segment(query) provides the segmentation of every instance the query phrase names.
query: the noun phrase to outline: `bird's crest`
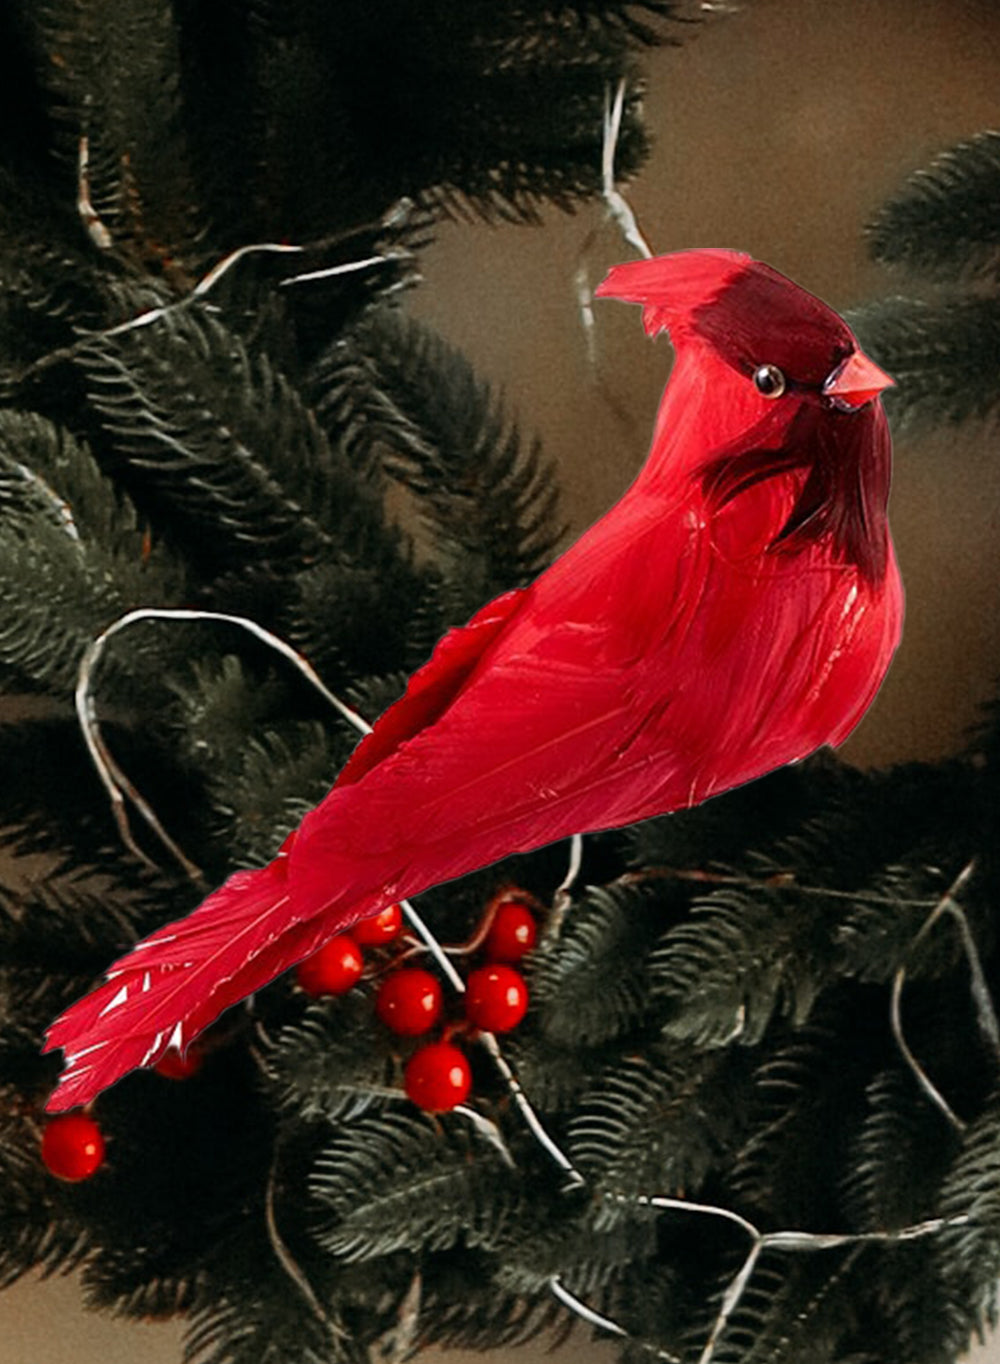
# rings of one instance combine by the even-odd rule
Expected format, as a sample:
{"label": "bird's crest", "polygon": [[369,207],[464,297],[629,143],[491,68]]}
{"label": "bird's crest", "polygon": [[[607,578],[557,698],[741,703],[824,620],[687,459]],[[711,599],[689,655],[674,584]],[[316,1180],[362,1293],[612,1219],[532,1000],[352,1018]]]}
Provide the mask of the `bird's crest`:
{"label": "bird's crest", "polygon": [[650,336],[662,330],[671,330],[691,317],[697,309],[711,303],[730,284],[754,262],[746,253],[724,248],[712,248],[683,251],[653,258],[623,263],[612,268],[607,277],[595,290],[595,295],[643,305],[643,325]]}

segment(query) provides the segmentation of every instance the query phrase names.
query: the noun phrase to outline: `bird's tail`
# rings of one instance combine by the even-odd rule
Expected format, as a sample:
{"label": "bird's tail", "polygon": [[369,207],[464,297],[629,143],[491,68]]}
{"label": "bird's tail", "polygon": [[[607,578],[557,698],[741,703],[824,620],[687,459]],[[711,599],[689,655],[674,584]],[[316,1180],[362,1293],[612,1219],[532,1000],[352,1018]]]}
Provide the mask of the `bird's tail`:
{"label": "bird's tail", "polygon": [[52,1112],[87,1103],[134,1068],[154,1065],[170,1048],[182,1051],[222,1012],[316,950],[339,927],[326,906],[304,913],[289,897],[286,857],[280,856],[263,869],[236,873],[187,917],[161,928],[110,967],[105,983],[67,1009],[47,1030],[45,1050],[64,1049],[65,1068],[45,1107]]}

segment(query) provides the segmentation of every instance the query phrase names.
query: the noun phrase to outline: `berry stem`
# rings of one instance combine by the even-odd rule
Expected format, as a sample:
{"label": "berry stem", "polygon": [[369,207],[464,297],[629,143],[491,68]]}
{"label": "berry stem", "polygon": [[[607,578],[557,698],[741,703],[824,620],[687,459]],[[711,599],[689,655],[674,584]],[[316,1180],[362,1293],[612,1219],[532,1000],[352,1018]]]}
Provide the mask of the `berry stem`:
{"label": "berry stem", "polygon": [[[545,1128],[527,1097],[515,1073],[504,1056],[494,1034],[480,1031],[478,1039],[491,1058],[527,1126],[536,1140],[558,1167],[567,1174],[570,1188],[585,1184],[583,1177]],[[465,983],[440,944],[408,899],[400,903],[406,920],[428,948],[446,978],[459,993],[464,995],[466,991]]]}

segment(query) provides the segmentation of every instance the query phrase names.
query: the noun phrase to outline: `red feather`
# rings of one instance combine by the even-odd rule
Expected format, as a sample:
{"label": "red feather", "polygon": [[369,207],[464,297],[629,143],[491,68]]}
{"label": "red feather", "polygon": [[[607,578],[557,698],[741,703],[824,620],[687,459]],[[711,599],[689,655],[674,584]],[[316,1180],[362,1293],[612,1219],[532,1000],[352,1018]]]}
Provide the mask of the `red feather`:
{"label": "red feather", "polygon": [[[621,501],[530,587],[487,604],[466,627],[450,632],[356,751],[332,789],[268,867],[234,875],[190,916],[153,934],[113,967],[106,982],[51,1025],[46,1047],[63,1047],[67,1065],[49,1109],[83,1103],[132,1069],[153,1064],[171,1046],[185,1046],[222,1011],[304,958],[334,933],[394,902],[517,851],[688,806],[847,737],[876,692],[900,636],[903,598],[886,522],[890,443],[881,404],[836,382],[848,357],[875,390],[889,381],[859,353],[847,325],[822,303],[772,270],[736,252],[703,250],[617,267],[598,292],[643,303],[647,329],[670,328],[677,355],[645,468]],[[778,366],[788,387],[776,400],[759,392],[753,374],[763,364]]]}

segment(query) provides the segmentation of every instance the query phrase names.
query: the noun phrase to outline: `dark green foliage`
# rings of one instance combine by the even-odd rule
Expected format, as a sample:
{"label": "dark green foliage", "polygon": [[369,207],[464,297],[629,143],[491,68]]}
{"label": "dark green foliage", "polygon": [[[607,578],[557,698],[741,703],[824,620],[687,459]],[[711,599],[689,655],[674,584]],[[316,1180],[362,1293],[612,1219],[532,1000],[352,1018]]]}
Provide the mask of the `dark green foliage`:
{"label": "dark green foliage", "polygon": [[215,1247],[192,1317],[192,1326],[185,1341],[184,1360],[196,1364],[301,1364],[360,1364],[368,1357],[363,1344],[331,1308],[322,1309],[314,1299],[307,1298],[283,1271],[261,1229],[245,1229],[243,1242],[228,1241]]}
{"label": "dark green foliage", "polygon": [[149,602],[172,602],[184,588],[182,571],[160,550],[144,553],[141,530],[132,503],[105,480],[89,452],[64,431],[32,413],[0,412],[0,601],[3,605],[0,630],[0,665],[23,686],[65,695],[72,686],[83,647],[115,616]]}
{"label": "dark green foliage", "polygon": [[[51,188],[72,189],[80,130],[90,137],[91,197],[114,243],[132,257],[170,271],[181,261],[205,258],[205,223],[224,246],[269,238],[313,238],[368,221],[405,194],[433,208],[530,218],[544,199],[569,205],[599,189],[601,103],[607,82],[615,83],[637,45],[677,37],[672,0],[544,6],[530,13],[512,3],[414,6],[395,0],[339,4],[334,15],[323,0],[298,0],[281,6],[241,0],[205,5],[189,0],[133,0],[124,12],[79,11],[70,0],[16,1],[7,20],[18,51],[17,85],[35,99],[16,115],[25,132],[10,152],[55,150],[59,158],[47,172]],[[646,146],[632,93],[620,153],[622,170],[634,170]]]}
{"label": "dark green foliage", "polygon": [[985,1268],[987,1278],[995,1278],[1000,1259],[1000,1111],[995,1095],[963,1134],[957,1155],[942,1185],[940,1199],[941,1210],[946,1216],[966,1218],[965,1223],[949,1229],[944,1245],[951,1255],[955,1270],[978,1273]]}
{"label": "dark green foliage", "polygon": [[766,1364],[777,1359],[809,1359],[810,1364],[831,1364],[835,1361],[867,1359],[875,1364],[875,1356],[855,1353],[861,1343],[851,1308],[852,1294],[863,1282],[858,1253],[840,1250],[797,1256],[764,1255],[750,1287],[733,1317],[715,1357],[722,1364]]}
{"label": "dark green foliage", "polygon": [[1000,196],[1000,133],[988,130],[941,153],[929,166],[913,174],[904,191],[885,204],[868,227],[872,255],[886,263],[903,265],[921,274],[951,280],[996,275],[1000,242],[1000,230],[995,209]]}
{"label": "dark green foliage", "polygon": [[[542,1007],[542,1024],[546,1037],[557,1045],[571,1042],[576,1046],[603,1042],[625,1033],[643,1014],[648,986],[645,953],[664,926],[662,902],[655,896],[655,887],[624,881],[590,891],[585,901],[577,907],[561,939],[538,952],[532,978],[534,996]],[[610,972],[606,963],[616,961],[621,969]]]}
{"label": "dark green foliage", "polygon": [[889,298],[858,311],[852,320],[865,347],[895,377],[898,387],[887,395],[887,408],[898,421],[924,426],[943,421],[952,424],[995,417],[1000,394],[995,378],[1000,351],[1000,297],[997,293],[1000,258],[1000,133],[987,131],[942,152],[930,166],[915,173],[901,193],[884,206],[869,227],[870,247],[875,258],[904,269],[917,281],[927,282],[916,294]]}
{"label": "dark green foliage", "polygon": [[376,459],[414,496],[428,551],[449,566],[459,562],[475,567],[465,586],[470,603],[479,599],[486,584],[501,588],[522,586],[547,562],[564,529],[557,520],[558,497],[551,462],[544,460],[537,442],[524,452],[515,426],[508,423],[489,387],[478,380],[462,356],[426,329],[393,311],[370,313],[353,332],[320,358],[311,377],[321,419],[346,432],[352,460],[366,468]]}
{"label": "dark green foliage", "polygon": [[[344,1262],[377,1258],[398,1251],[442,1251],[459,1244],[472,1248],[492,1245],[519,1208],[518,1181],[510,1175],[499,1181],[500,1157],[494,1146],[474,1136],[464,1120],[443,1120],[391,1110],[383,1114],[361,1116],[331,1137],[317,1158],[309,1189],[321,1216],[316,1232],[320,1246]],[[385,1170],[392,1170],[392,1179],[385,1180]]]}
{"label": "dark green foliage", "polygon": [[[485,1351],[511,1348],[533,1340],[544,1332],[546,1345],[556,1346],[569,1334],[570,1326],[553,1298],[529,1297],[520,1292],[506,1292],[500,1285],[477,1272],[485,1266],[468,1252],[460,1252],[450,1265],[442,1259],[437,1262],[434,1285],[423,1295],[424,1318],[420,1324],[419,1345],[437,1345],[442,1347]],[[489,1283],[489,1298],[469,1296],[466,1286],[470,1276],[478,1276],[478,1281]]]}
{"label": "dark green foliage", "polygon": [[[747,1094],[748,1078],[745,1055],[737,1051],[700,1051],[688,1046],[662,1047],[634,1056],[619,1057],[584,1091],[569,1130],[569,1154],[600,1195],[637,1198],[652,1191],[682,1197],[685,1190],[702,1187],[721,1150],[730,1146],[737,1135]],[[609,1203],[605,1213],[625,1216],[628,1203]]]}
{"label": "dark green foliage", "polygon": [[735,887],[718,890],[695,906],[695,916],[670,933],[651,961],[651,989],[667,1003],[665,1030],[669,1036],[717,1046],[742,1035],[749,1043],[759,1040],[775,1013],[785,1014],[801,1025],[810,1014],[821,980],[822,962],[829,949],[820,900],[802,903],[778,889],[757,888],[753,895]]}
{"label": "dark green foliage", "polygon": [[905,1226],[919,1221],[934,1204],[934,1191],[958,1146],[957,1136],[942,1114],[927,1103],[910,1073],[902,1069],[894,1056],[890,1068],[874,1076],[866,1087],[863,1116],[851,1140],[853,1148],[843,1190],[853,1224],[866,1231]]}
{"label": "dark green foliage", "polygon": [[[310,1000],[286,978],[230,1012],[202,1040],[202,1069],[184,1082],[140,1073],[103,1095],[95,1111],[110,1140],[105,1167],[79,1187],[56,1183],[37,1160],[42,1108],[57,1062],[37,1054],[44,1025],[140,935],[194,907],[203,889],[128,809],[142,855],[126,850],[71,707],[83,650],[129,609],[180,606],[244,615],[295,644],[330,687],[369,719],[390,705],[446,628],[543,568],[562,535],[551,465],[463,358],[397,308],[441,213],[530,219],[544,200],[568,206],[597,191],[605,93],[630,76],[617,169],[628,175],[644,151],[633,62],[642,45],[681,34],[666,1],[545,6],[304,0],[134,0],[117,7],[15,0],[0,9],[0,484],[0,846],[0,1281],[78,1266],[90,1303],[132,1317],[185,1314],[191,1364],[357,1364],[438,1343],[496,1350],[573,1321],[552,1291],[558,1283],[622,1325],[626,1360],[698,1359],[752,1239],[733,1219],[648,1204],[657,1194],[725,1209],[767,1231],[875,1234],[875,1241],[804,1251],[766,1247],[714,1348],[715,1364],[947,1364],[989,1317],[1000,1260],[997,1070],[954,914],[921,929],[965,867],[959,901],[991,995],[998,989],[995,720],[955,762],[863,775],[821,758],[683,814],[589,840],[568,913],[524,963],[533,1007],[502,1047],[542,1123],[584,1178],[575,1188],[548,1157],[449,993],[446,1018],[474,1068],[470,1112],[422,1115],[402,1095],[403,1065],[419,1042],[393,1036],[374,1016],[376,983],[400,946],[367,951],[368,978],[342,999]],[[111,638],[89,684],[110,751],[208,882],[265,860],[334,778],[358,739],[289,662],[234,624],[155,620]],[[943,158],[884,213],[872,237],[880,256],[978,293],[880,304],[858,321],[871,348],[900,378],[898,413],[954,421],[995,411],[998,146],[989,134]],[[566,869],[559,846],[428,892],[419,908],[449,944],[468,938],[497,888],[518,883],[547,905]],[[906,1043],[949,1107],[930,1102],[889,1023],[894,980]],[[949,1224],[905,1243],[876,1239],[939,1215]],[[311,283],[293,276],[372,258],[365,268]],[[203,280],[231,249],[257,244],[219,276]]]}
{"label": "dark green foliage", "polygon": [[317,1002],[281,1029],[266,1055],[267,1074],[278,1102],[295,1118],[308,1120],[350,1118],[377,1104],[389,1102],[398,1091],[398,1075],[394,1076],[391,1057],[375,1037],[372,1046],[359,1048],[355,1042],[360,1031],[375,1033],[372,996],[357,989],[344,998]]}
{"label": "dark green foliage", "polygon": [[262,353],[252,361],[240,339],[209,313],[190,308],[166,316],[153,331],[147,326],[84,346],[78,359],[85,374],[90,401],[115,452],[123,460],[147,500],[171,515],[173,529],[190,558],[210,555],[209,570],[217,573],[244,562],[250,545],[267,566],[312,559],[330,546],[333,456],[307,409]]}
{"label": "dark green foliage", "polygon": [[926,299],[895,298],[876,305],[853,318],[866,350],[894,376],[899,387],[886,398],[893,413],[913,424],[941,421],[956,425],[966,420],[993,417],[1000,402],[1000,387],[995,379],[1000,358],[1000,302],[991,294],[983,297],[950,294]]}

